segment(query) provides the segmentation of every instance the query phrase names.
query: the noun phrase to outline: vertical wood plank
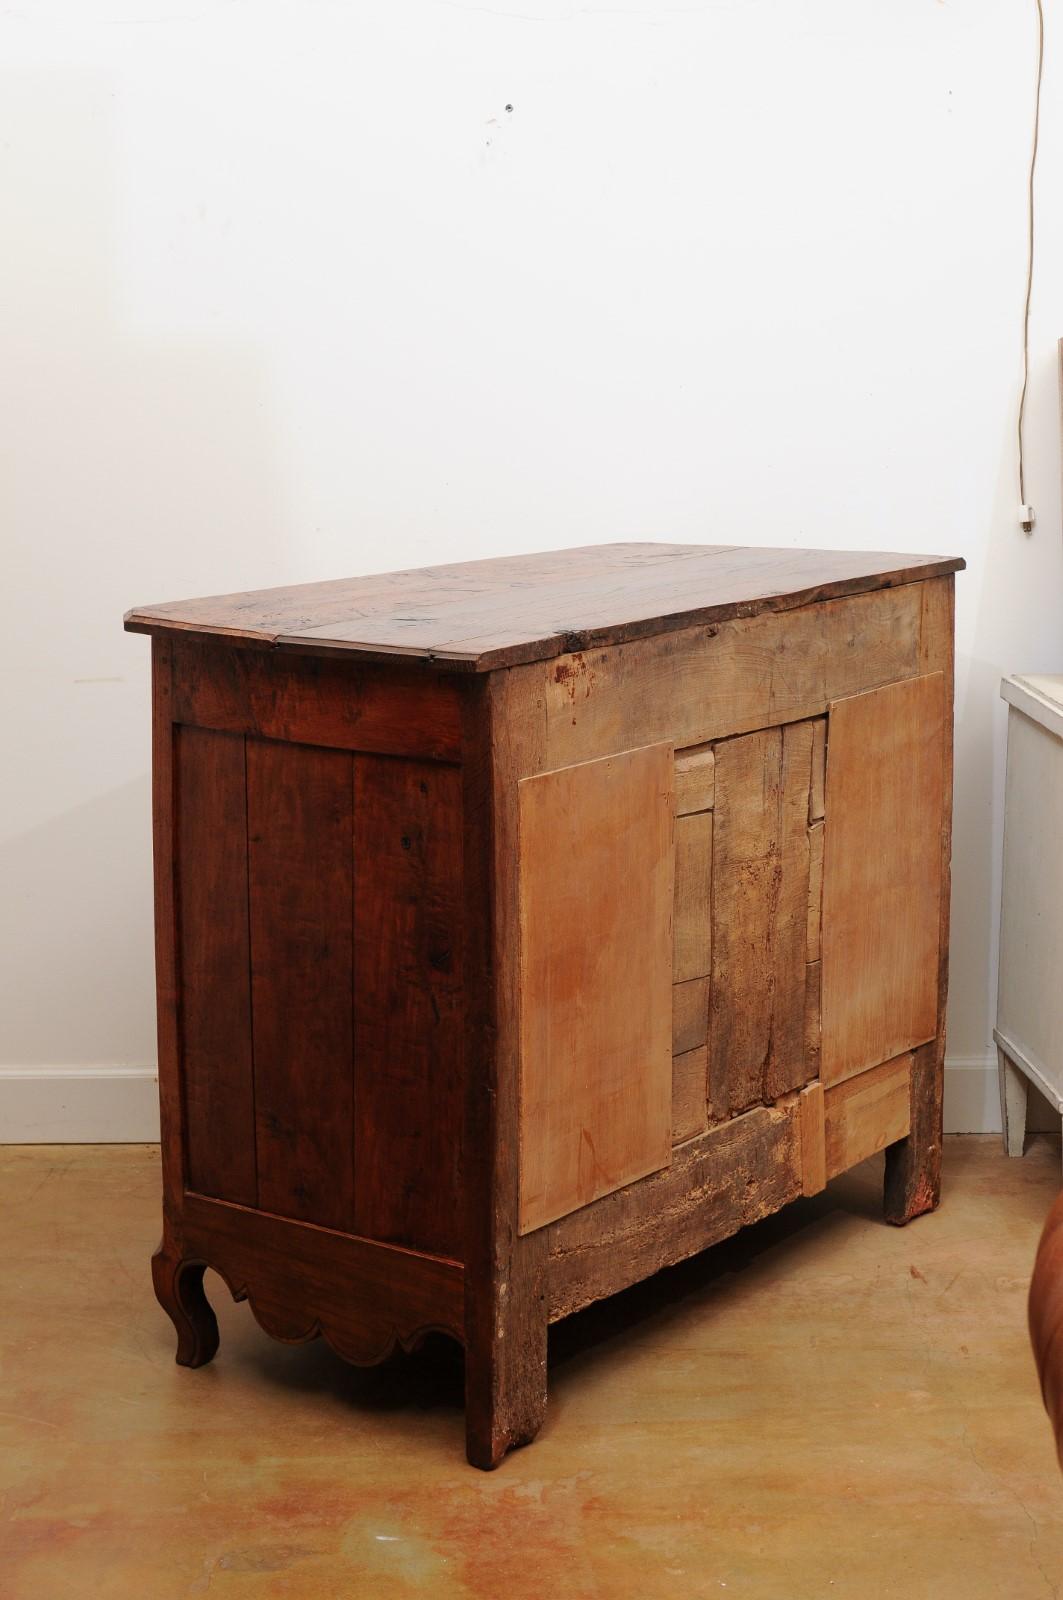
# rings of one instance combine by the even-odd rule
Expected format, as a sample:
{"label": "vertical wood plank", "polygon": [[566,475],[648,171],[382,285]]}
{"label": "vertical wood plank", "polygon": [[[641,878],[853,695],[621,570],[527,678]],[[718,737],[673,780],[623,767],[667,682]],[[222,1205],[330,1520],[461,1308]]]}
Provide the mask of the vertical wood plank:
{"label": "vertical wood plank", "polygon": [[672,1063],[672,1143],[677,1144],[705,1131],[707,1126],[707,1048],[702,1046],[675,1056]]}
{"label": "vertical wood plank", "polygon": [[711,900],[713,833],[713,816],[709,811],[677,817],[675,821],[675,840],[672,979],[677,984],[707,975],[711,966]]}
{"label": "vertical wood plank", "polygon": [[810,826],[808,831],[809,853],[809,876],[806,933],[806,957],[809,962],[819,961],[821,952],[821,933],[824,824],[820,821]]}
{"label": "vertical wood plank", "polygon": [[816,718],[813,727],[813,739],[809,815],[810,823],[822,820],[825,814],[825,792],[827,729],[827,718]]}
{"label": "vertical wood plank", "polygon": [[802,1191],[805,1196],[815,1195],[825,1189],[827,1178],[824,1095],[823,1086],[818,1081],[808,1085],[799,1093],[798,1106]]}
{"label": "vertical wood plank", "polygon": [[672,994],[672,1045],[673,1055],[678,1055],[705,1045],[707,1041],[709,978],[700,978],[673,985]]}
{"label": "vertical wood plank", "polygon": [[262,1209],[348,1231],[353,1224],[353,1041],[352,1036],[353,762],[350,753],[251,739],[247,741],[247,773],[253,1034],[259,1205]]}
{"label": "vertical wood plank", "polygon": [[356,756],[354,765],[355,955],[355,1229],[361,1235],[462,1259],[461,1177],[463,1101],[462,992],[462,782],[459,768],[384,757]]}
{"label": "vertical wood plank", "polygon": [[710,1104],[713,1117],[733,1115],[763,1100],[773,1100],[806,1081],[805,1006],[809,860],[807,823],[813,725],[803,722],[722,741],[716,747],[716,793],[712,911],[712,974],[710,990]]}
{"label": "vertical wood plank", "polygon": [[822,941],[822,1078],[828,1086],[933,1039],[938,1025],[940,919],[942,892],[942,823],[944,804],[944,681],[940,671],[836,702],[831,708],[827,771],[827,822],[825,839]]}
{"label": "vertical wood plank", "polygon": [[521,1152],[520,1231],[529,1232],[668,1163],[671,1149],[671,937],[673,796],[671,747],[661,744],[527,778],[520,782]]}
{"label": "vertical wood plank", "polygon": [[676,752],[675,760],[676,816],[712,809],[714,802],[714,778],[715,756],[711,744]]}
{"label": "vertical wood plank", "polygon": [[181,994],[181,1030],[187,1149],[186,1161],[188,1186],[200,1193],[248,1205],[256,1204],[255,1121],[252,1055],[245,765],[245,741],[238,735],[180,726],[176,733],[177,795],[177,860]]}

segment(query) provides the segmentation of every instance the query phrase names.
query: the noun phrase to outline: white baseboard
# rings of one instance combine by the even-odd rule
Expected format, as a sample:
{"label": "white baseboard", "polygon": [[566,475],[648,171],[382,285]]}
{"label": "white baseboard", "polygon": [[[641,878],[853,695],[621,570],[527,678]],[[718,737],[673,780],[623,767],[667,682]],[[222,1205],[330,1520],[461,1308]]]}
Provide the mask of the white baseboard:
{"label": "white baseboard", "polygon": [[[155,1142],[160,1138],[156,1074],[153,1066],[104,1068],[0,1068],[0,1144],[59,1143],[128,1143]],[[977,1057],[947,1056],[945,1072],[944,1125],[946,1133],[1000,1133],[1001,1125],[995,1052]],[[1060,1131],[1060,1118],[1031,1090],[1028,1125],[1035,1131]]]}
{"label": "white baseboard", "polygon": [[0,1144],[73,1143],[127,1143],[158,1142],[159,1120],[157,1077],[154,1066],[101,1068],[0,1068]]}

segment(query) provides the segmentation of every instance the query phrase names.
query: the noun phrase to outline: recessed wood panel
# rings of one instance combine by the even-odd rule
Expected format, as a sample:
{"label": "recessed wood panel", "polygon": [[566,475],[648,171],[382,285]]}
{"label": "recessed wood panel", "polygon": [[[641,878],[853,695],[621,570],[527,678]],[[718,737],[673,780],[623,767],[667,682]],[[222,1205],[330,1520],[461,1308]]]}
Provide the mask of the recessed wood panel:
{"label": "recessed wood panel", "polygon": [[460,1205],[463,1107],[462,968],[462,791],[460,770],[433,763],[360,756],[355,759],[354,849],[355,865],[355,1226],[358,1234],[460,1259],[462,1250]]}
{"label": "recessed wood panel", "polygon": [[247,740],[247,797],[258,1199],[261,1209],[349,1231],[353,1223],[353,927],[352,756],[340,752],[251,739]]}
{"label": "recessed wood panel", "polygon": [[937,1029],[939,920],[942,880],[942,823],[944,780],[944,679],[938,672],[841,700],[831,706],[827,758],[822,921],[822,1079],[832,1084],[894,1057],[934,1037]]}
{"label": "recessed wood panel", "polygon": [[671,746],[662,744],[523,779],[519,788],[520,995],[521,999],[520,1232],[529,1232],[669,1163],[671,1143],[672,1058],[671,1053],[673,763]]}
{"label": "recessed wood panel", "polygon": [[710,1107],[714,1117],[726,1116],[777,1097],[806,1081],[805,1008],[809,867],[808,814],[813,726],[809,721],[722,741],[717,745],[712,908],[712,974],[710,988]]}
{"label": "recessed wood panel", "polygon": [[242,736],[179,726],[175,731],[176,803],[175,833],[181,1052],[186,1143],[186,1183],[197,1192],[249,1205],[256,1203],[254,1088],[252,1075],[245,769],[245,743]]}
{"label": "recessed wood panel", "polygon": [[906,1054],[896,1060],[887,1062],[868,1072],[849,1079],[826,1092],[824,1100],[826,1176],[830,1178],[905,1137],[909,1133],[911,1120],[912,1055]]}

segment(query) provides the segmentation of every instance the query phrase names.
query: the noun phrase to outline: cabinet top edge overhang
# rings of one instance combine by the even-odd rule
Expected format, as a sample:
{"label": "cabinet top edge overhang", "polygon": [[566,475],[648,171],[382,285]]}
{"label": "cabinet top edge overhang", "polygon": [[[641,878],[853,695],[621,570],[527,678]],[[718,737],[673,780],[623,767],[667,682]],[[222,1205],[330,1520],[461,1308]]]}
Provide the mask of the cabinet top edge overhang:
{"label": "cabinet top edge overhang", "polygon": [[125,614],[127,631],[212,637],[239,646],[346,656],[363,660],[420,662],[448,671],[485,672],[697,625],[716,623],[944,576],[965,568],[963,558],[878,552],[627,542],[486,559],[138,607]]}

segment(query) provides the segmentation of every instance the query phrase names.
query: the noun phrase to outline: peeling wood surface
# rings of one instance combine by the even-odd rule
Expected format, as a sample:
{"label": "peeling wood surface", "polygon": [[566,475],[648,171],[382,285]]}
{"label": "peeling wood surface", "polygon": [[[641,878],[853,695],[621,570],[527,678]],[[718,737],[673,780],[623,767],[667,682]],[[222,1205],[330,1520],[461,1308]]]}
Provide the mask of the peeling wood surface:
{"label": "peeling wood surface", "polygon": [[553,1321],[700,1251],[797,1198],[801,1191],[801,1164],[796,1095],[775,1108],[759,1107],[677,1147],[669,1169],[628,1187],[556,1223],[549,1229],[549,1315]]}

